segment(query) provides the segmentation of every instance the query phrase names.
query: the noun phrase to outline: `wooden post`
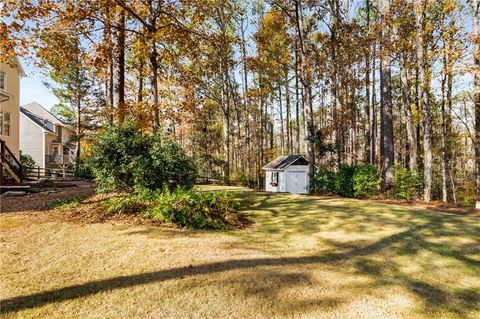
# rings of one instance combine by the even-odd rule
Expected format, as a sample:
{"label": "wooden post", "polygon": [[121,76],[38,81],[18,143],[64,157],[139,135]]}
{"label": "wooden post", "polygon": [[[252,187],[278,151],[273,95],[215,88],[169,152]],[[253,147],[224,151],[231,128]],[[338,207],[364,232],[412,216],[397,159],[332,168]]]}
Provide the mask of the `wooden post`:
{"label": "wooden post", "polygon": [[[2,163],[4,161],[5,151],[5,142],[2,140],[0,140],[1,147],[0,154],[0,163]],[[3,184],[4,180],[3,173],[3,165],[4,164],[0,164],[0,184]]]}
{"label": "wooden post", "polygon": [[38,175],[38,180],[40,180],[40,166],[38,166],[37,169],[37,174],[38,172],[37,177]]}

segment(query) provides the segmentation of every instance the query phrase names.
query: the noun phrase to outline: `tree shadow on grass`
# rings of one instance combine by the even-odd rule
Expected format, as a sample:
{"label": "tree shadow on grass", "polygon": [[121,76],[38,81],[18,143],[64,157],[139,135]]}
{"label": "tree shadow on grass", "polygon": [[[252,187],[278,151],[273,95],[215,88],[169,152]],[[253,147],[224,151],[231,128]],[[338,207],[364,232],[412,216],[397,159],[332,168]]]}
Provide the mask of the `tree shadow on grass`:
{"label": "tree shadow on grass", "polygon": [[[100,292],[171,280],[178,279],[188,276],[196,276],[241,269],[246,269],[263,266],[277,266],[302,265],[321,263],[330,264],[342,263],[351,259],[374,254],[389,247],[394,243],[403,241],[427,226],[419,225],[402,232],[387,237],[367,246],[353,249],[340,253],[328,253],[317,256],[289,257],[285,258],[267,258],[231,260],[192,266],[181,267],[134,275],[122,276],[80,284],[38,293],[1,300],[1,306],[0,313],[4,314],[15,311],[42,306],[46,304],[79,298],[95,294]],[[469,308],[480,301],[480,295],[474,291],[468,291],[466,296],[469,301],[463,305]],[[412,290],[422,297],[422,289],[415,289],[428,283],[412,282]],[[438,297],[433,298],[439,300],[446,294],[439,289]],[[367,273],[372,270],[364,269]],[[462,299],[462,294],[457,297]]]}
{"label": "tree shadow on grass", "polygon": [[[331,241],[331,246],[338,248],[308,256],[246,259],[237,259],[156,271],[152,272],[118,277],[84,283],[23,296],[14,297],[0,301],[2,314],[41,306],[47,304],[85,297],[101,292],[153,283],[179,279],[189,276],[199,276],[241,269],[253,269],[259,267],[277,267],[303,265],[323,264],[341,267],[347,262],[353,266],[354,271],[370,277],[373,281],[373,285],[378,287],[401,286],[420,298],[426,306],[449,311],[461,317],[466,313],[480,307],[480,295],[477,289],[446,288],[404,272],[398,262],[384,259],[390,256],[410,255],[415,258],[420,250],[426,251],[454,260],[471,269],[471,273],[480,276],[480,261],[476,258],[480,253],[479,227],[459,222],[457,218],[424,213],[416,214],[397,211],[392,221],[392,216],[383,216],[384,211],[365,213],[362,207],[336,207],[325,204],[320,214],[335,214],[339,227],[353,226],[355,230],[372,231],[385,225],[398,227],[401,231],[371,243],[356,241],[349,243]],[[281,218],[278,227],[271,223],[264,226],[280,232],[286,229],[293,232],[298,231],[309,232],[318,231],[317,226],[311,226],[313,213],[292,222],[291,217],[281,216],[282,212],[268,201],[274,201],[281,205],[287,205],[277,200],[276,195],[264,195],[259,205],[277,212]],[[303,280],[309,279],[296,274],[281,278],[280,287],[290,286],[295,287]],[[251,295],[275,294],[274,287],[267,286],[256,289],[248,289],[244,292]],[[452,243],[449,238],[464,234],[469,240],[465,243]],[[325,300],[326,304],[340,304],[343,300]],[[380,253],[384,254],[382,263],[374,259]],[[448,242],[431,242],[432,239],[443,238]],[[307,300],[305,304],[315,304],[315,301]],[[263,268],[259,275],[266,273]],[[352,216],[356,217],[352,226]],[[301,299],[295,302],[301,304]]]}

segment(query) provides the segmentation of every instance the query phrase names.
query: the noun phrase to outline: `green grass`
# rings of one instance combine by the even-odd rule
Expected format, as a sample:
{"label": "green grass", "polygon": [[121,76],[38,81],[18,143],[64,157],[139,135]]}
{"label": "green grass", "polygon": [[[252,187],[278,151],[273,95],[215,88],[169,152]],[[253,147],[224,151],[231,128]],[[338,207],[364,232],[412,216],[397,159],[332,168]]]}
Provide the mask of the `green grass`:
{"label": "green grass", "polygon": [[60,199],[56,199],[50,202],[48,206],[52,209],[63,209],[70,208],[74,207],[78,205],[82,202],[83,198],[77,197],[73,197],[75,198]]}
{"label": "green grass", "polygon": [[[244,191],[240,190],[238,195],[245,210],[257,223],[243,230],[212,232],[160,227],[113,225],[108,223],[81,225],[73,223],[40,220],[36,223],[32,217],[18,214],[7,214],[2,220],[2,240],[5,244],[0,256],[1,260],[2,317],[69,317],[94,318],[105,317],[128,318],[188,317],[274,318],[476,318],[480,317],[480,223],[478,219],[357,200]],[[219,190],[214,186],[201,186],[204,191]]]}

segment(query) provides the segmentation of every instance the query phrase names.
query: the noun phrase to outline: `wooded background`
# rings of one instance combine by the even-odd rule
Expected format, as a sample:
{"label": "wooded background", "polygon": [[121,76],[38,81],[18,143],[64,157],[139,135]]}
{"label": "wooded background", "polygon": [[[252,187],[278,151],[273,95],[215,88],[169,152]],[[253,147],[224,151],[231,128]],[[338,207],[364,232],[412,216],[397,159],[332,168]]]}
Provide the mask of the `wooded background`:
{"label": "wooded background", "polygon": [[105,125],[135,119],[146,131],[161,130],[170,133],[198,163],[201,175],[232,180],[248,181],[262,188],[262,166],[280,154],[305,154],[311,163],[310,178],[314,176],[314,166],[336,168],[343,164],[374,163],[382,173],[386,191],[392,182],[394,164],[406,167],[423,178],[424,200],[438,199],[454,203],[466,196],[477,197],[480,184],[480,68],[479,1],[376,0],[279,0],[257,1],[213,0],[95,0],[72,1],[64,0],[8,0],[0,4],[0,59],[7,61],[15,54],[30,60],[45,71],[47,85],[62,102],[52,108],[58,116],[77,127],[77,141],[87,157],[89,140]]}

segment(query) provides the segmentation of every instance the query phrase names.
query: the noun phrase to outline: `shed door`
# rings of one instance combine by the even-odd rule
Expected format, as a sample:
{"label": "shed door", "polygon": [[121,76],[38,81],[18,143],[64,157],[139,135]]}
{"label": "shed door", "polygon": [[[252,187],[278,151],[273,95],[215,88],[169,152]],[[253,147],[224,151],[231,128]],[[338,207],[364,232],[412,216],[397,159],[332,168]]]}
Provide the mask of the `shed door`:
{"label": "shed door", "polygon": [[307,193],[306,188],[306,176],[307,176],[306,172],[302,171],[290,171],[292,172],[287,172],[287,191],[291,193],[302,194],[303,194]]}

